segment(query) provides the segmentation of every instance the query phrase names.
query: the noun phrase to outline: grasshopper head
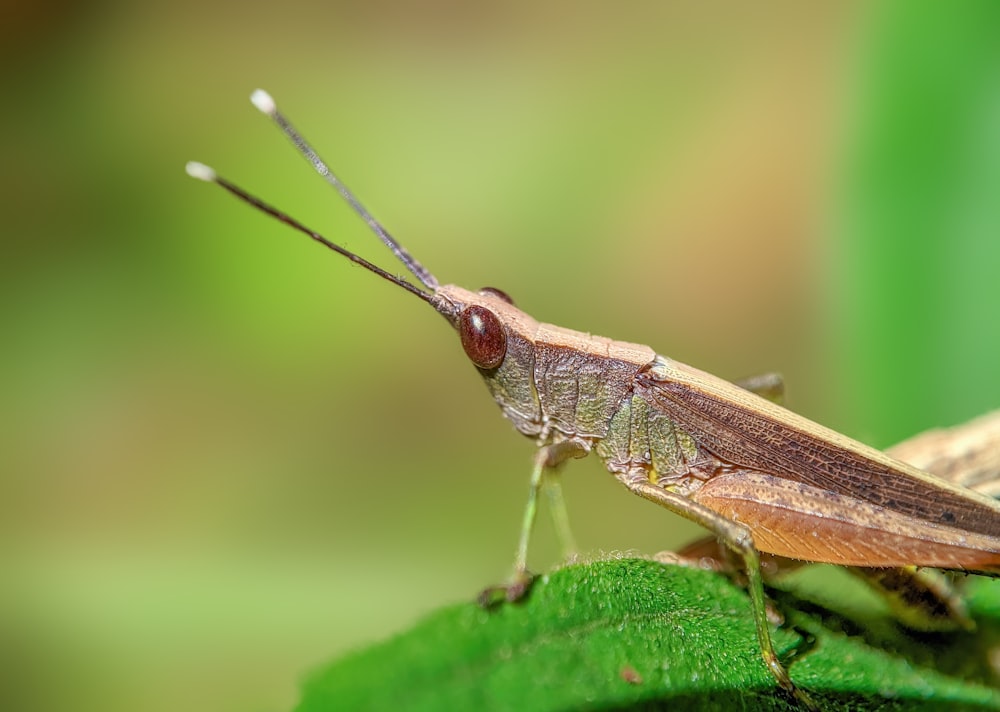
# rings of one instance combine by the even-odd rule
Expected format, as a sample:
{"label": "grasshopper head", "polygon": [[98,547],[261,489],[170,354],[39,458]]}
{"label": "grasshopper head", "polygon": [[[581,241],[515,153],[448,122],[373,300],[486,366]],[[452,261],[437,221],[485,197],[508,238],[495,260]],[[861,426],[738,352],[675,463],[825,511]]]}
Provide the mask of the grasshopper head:
{"label": "grasshopper head", "polygon": [[533,378],[535,345],[534,338],[538,328],[537,320],[516,307],[510,297],[501,290],[487,287],[475,292],[453,285],[437,287],[429,302],[458,332],[465,354],[480,373],[498,404],[519,431],[529,436],[538,434],[541,429],[541,412]]}

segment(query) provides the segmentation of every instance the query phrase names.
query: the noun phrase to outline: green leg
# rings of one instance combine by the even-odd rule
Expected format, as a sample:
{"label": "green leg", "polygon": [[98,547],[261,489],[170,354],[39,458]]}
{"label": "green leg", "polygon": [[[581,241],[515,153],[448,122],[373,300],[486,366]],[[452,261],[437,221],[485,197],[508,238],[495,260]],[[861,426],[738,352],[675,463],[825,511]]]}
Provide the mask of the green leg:
{"label": "green leg", "polygon": [[539,490],[544,486],[552,507],[552,514],[558,536],[566,554],[575,554],[575,546],[568,522],[568,517],[559,482],[555,478],[555,468],[568,459],[582,457],[589,452],[589,443],[572,439],[541,447],[536,453],[530,483],[529,496],[522,522],[520,538],[516,556],[514,570],[515,584],[527,575],[527,557],[529,542],[536,517]]}
{"label": "green leg", "polygon": [[640,475],[617,475],[618,479],[635,494],[660,505],[708,529],[727,547],[741,558],[745,566],[753,616],[759,645],[765,663],[780,686],[785,690],[800,704],[810,709],[818,709],[807,694],[795,686],[773,647],[769,630],[759,554],[754,544],[750,530],[744,525],[726,518],[712,510],[679,494],[669,491],[649,482],[644,473]]}
{"label": "green leg", "polygon": [[527,557],[530,540],[537,514],[539,492],[543,484],[549,454],[546,448],[541,448],[536,454],[531,476],[528,499],[523,516],[519,540],[512,575],[508,584],[488,587],[479,594],[478,601],[482,607],[493,607],[504,601],[515,602],[524,597],[530,588],[532,577],[527,568]]}
{"label": "green leg", "polygon": [[589,443],[572,439],[540,447],[535,456],[530,482],[528,500],[524,511],[512,578],[508,585],[487,588],[479,596],[480,605],[492,606],[504,599],[511,602],[519,600],[526,594],[533,579],[527,568],[528,549],[537,514],[539,492],[544,486],[551,505],[553,519],[560,542],[567,556],[575,555],[575,545],[568,521],[568,517],[559,482],[555,478],[555,468],[567,459],[581,457],[589,452]]}
{"label": "green leg", "polygon": [[572,561],[577,557],[578,551],[569,522],[568,512],[563,496],[561,484],[558,473],[550,469],[543,476],[543,481],[549,504],[550,512],[555,529],[565,560]]}
{"label": "green leg", "polygon": [[514,574],[515,582],[527,576],[527,557],[530,539],[536,518],[539,492],[541,488],[548,458],[548,448],[541,448],[536,454],[530,481],[529,495],[523,517],[519,541],[514,566]]}

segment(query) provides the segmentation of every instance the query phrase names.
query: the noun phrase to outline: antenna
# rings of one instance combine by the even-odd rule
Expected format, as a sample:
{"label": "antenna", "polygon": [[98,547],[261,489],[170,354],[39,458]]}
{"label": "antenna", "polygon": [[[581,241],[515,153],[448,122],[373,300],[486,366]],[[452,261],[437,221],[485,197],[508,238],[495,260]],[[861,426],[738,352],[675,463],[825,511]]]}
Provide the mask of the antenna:
{"label": "antenna", "polygon": [[351,206],[365,221],[371,229],[393,253],[425,287],[433,291],[439,286],[436,278],[428,271],[397,241],[388,232],[364,207],[347,187],[338,179],[310,145],[277,108],[273,98],[265,90],[257,89],[252,93],[250,98],[255,107],[272,119],[303,156],[311,163],[314,168],[330,185],[334,187]]}
{"label": "antenna", "polygon": [[295,229],[368,270],[416,295],[433,306],[432,296],[399,277],[392,274],[326,238],[285,213],[255,197],[234,184],[221,177],[211,167],[194,161],[186,163],[186,172],[194,178],[219,185],[240,199]]}

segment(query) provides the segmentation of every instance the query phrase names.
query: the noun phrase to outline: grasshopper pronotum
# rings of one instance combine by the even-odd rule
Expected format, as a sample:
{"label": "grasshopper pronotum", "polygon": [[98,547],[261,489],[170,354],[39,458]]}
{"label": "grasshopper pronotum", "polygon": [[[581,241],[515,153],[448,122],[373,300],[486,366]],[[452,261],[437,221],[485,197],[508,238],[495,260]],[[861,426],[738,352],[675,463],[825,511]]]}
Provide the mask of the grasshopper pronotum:
{"label": "grasshopper pronotum", "polygon": [[647,346],[608,339],[539,322],[516,307],[504,292],[489,287],[475,292],[453,285],[442,285],[372,217],[282,115],[269,95],[259,90],[252,95],[253,104],[273,119],[319,173],[343,196],[419,282],[419,287],[355,255],[230,183],[202,164],[188,163],[190,175],[220,185],[233,194],[427,302],[458,331],[466,355],[477,368],[507,419],[538,445],[511,583],[500,590],[512,601],[522,596],[530,582],[526,560],[540,489],[550,488],[554,517],[565,546],[571,541],[554,471],[562,462],[596,452],[608,469],[630,491],[703,526],[743,564],[763,660],[780,685],[808,704],[808,697],[796,688],[773,648],[769,632],[760,563],[760,552],[789,559],[873,568],[920,566],[988,574],[1000,573],[1000,505],[991,498],[934,476],[810,421],[751,391],[769,391],[781,384],[768,378],[744,388],[661,355]]}

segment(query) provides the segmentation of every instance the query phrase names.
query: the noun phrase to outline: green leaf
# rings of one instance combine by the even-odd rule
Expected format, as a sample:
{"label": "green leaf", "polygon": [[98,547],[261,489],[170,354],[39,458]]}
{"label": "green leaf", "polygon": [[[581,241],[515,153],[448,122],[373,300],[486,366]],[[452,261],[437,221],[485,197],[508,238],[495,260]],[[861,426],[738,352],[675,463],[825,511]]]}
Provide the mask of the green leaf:
{"label": "green leaf", "polygon": [[[568,566],[539,579],[526,600],[487,611],[469,601],[433,613],[406,633],[330,664],[307,681],[298,712],[332,710],[542,710],[671,708],[687,710],[794,709],[765,668],[758,648],[746,593],[719,574],[636,559],[620,559]],[[947,703],[949,709],[1000,709],[1000,694],[987,684],[994,674],[987,657],[1000,629],[1000,591],[990,591],[990,580],[974,589],[973,612],[979,623],[978,634],[913,635],[893,624],[860,584],[846,576],[836,582],[837,599],[852,602],[850,616],[817,602],[834,588],[802,576],[795,585],[806,593],[774,592],[787,623],[775,632],[775,645],[797,683],[828,709],[936,709]]]}

